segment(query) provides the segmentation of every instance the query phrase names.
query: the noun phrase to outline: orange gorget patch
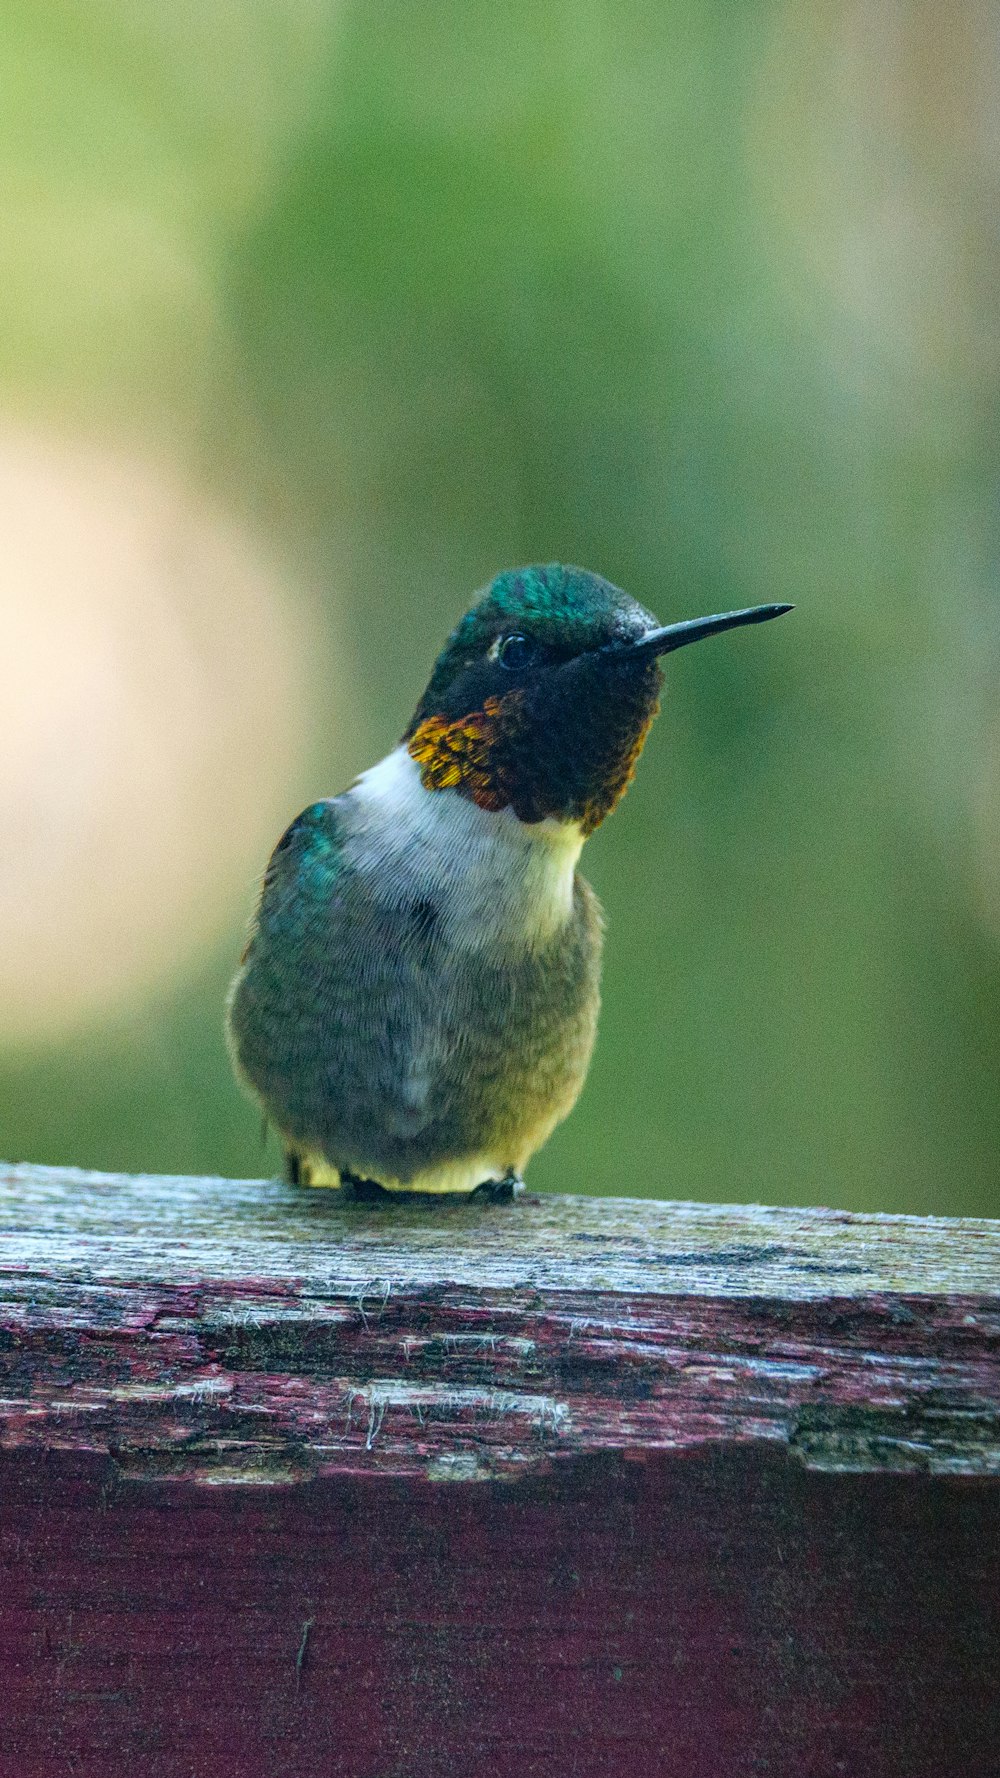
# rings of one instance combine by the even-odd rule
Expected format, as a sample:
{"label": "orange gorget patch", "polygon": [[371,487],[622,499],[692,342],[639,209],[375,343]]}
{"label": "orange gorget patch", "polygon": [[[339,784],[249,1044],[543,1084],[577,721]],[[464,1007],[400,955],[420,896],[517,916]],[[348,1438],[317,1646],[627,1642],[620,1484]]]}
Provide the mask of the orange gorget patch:
{"label": "orange gorget patch", "polygon": [[516,721],[521,698],[519,693],[511,693],[502,699],[491,697],[485,699],[482,709],[451,721],[439,715],[430,716],[420,723],[407,743],[409,752],[420,768],[422,784],[429,790],[458,788],[481,808],[497,811],[506,807],[510,799],[506,789],[498,780],[491,758],[499,730],[510,726],[512,717]]}
{"label": "orange gorget patch", "polygon": [[605,742],[604,757],[594,761],[563,731],[551,731],[544,739],[553,757],[537,762],[524,721],[523,694],[514,690],[502,698],[486,697],[482,707],[455,720],[436,714],[422,719],[406,744],[419,768],[423,785],[428,790],[456,789],[485,810],[499,811],[511,806],[521,821],[536,822],[548,817],[579,820],[583,834],[591,834],[626,792],[658,705],[655,699],[640,712],[638,721],[625,709]]}

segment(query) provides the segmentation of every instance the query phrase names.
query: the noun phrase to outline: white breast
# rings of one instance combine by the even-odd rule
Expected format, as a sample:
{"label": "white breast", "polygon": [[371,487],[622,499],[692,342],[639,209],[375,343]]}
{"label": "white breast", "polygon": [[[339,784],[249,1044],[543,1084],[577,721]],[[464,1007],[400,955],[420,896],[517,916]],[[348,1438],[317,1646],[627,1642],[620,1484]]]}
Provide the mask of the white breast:
{"label": "white breast", "polygon": [[403,744],[360,777],[347,796],[355,855],[371,872],[377,894],[384,887],[386,901],[396,903],[403,897],[432,901],[452,943],[472,948],[501,943],[533,949],[545,943],[563,927],[572,913],[574,874],[584,839],[577,824],[550,820],[523,824],[511,810],[485,811],[454,790],[429,791],[423,787],[417,765]]}

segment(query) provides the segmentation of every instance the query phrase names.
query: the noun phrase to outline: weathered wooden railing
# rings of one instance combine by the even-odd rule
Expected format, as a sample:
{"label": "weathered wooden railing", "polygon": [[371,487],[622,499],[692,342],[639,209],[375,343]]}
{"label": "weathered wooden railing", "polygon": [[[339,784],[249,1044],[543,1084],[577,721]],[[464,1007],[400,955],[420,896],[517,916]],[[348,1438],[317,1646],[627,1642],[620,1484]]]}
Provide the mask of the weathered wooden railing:
{"label": "weathered wooden railing", "polygon": [[1000,1225],[618,1200],[530,1198],[504,1208],[371,1209],[274,1182],[112,1177],[0,1167],[0,1771],[4,1778],[120,1778],[486,1778],[995,1778],[1000,1769]]}

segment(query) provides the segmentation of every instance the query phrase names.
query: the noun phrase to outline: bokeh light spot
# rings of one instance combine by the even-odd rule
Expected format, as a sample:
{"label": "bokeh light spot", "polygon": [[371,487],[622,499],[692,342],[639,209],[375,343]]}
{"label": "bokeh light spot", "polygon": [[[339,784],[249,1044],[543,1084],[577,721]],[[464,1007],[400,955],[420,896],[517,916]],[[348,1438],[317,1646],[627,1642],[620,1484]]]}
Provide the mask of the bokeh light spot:
{"label": "bokeh light spot", "polygon": [[305,603],[247,535],[168,468],[64,441],[0,434],[0,621],[5,639],[0,737],[0,1037],[7,1045],[49,1038],[121,1008],[185,967],[249,902],[268,845],[288,815],[287,796],[303,757],[309,702],[310,627]]}

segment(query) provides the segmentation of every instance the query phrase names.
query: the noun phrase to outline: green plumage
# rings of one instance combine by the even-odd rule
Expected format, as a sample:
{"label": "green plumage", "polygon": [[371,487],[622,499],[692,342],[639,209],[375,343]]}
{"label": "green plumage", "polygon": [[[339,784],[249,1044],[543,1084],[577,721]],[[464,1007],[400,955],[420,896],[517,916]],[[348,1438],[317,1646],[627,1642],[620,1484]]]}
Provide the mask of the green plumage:
{"label": "green plumage", "polygon": [[269,864],[248,945],[229,998],[229,1032],[235,1067],[285,1141],[293,1175],[335,1185],[346,1177],[394,1190],[465,1191],[516,1176],[580,1094],[596,1033],[602,920],[595,896],[575,868],[584,839],[622,796],[658,704],[661,654],[706,634],[777,615],[782,607],[764,607],[660,629],[651,614],[609,583],[578,568],[548,565],[501,573],[451,633],[401,745],[341,796],[306,809],[280,841]]}
{"label": "green plumage", "polygon": [[[229,1004],[233,1058],[292,1152],[316,1175],[317,1164],[386,1186],[429,1190],[473,1160],[481,1161],[483,1180],[517,1173],[578,1096],[596,1033],[601,927],[596,899],[565,857],[558,865],[569,891],[567,916],[538,929],[538,902],[546,881],[508,817],[492,817],[455,799],[461,829],[433,836],[444,869],[432,869],[402,822],[390,822],[374,850],[365,832],[372,807],[361,789],[306,811],[285,835],[268,868],[257,918]],[[485,872],[507,871],[507,895],[494,897],[493,934],[462,903],[460,865],[471,862],[483,888]],[[479,840],[468,829],[501,823],[500,835]],[[412,796],[439,802],[412,779]]]}

